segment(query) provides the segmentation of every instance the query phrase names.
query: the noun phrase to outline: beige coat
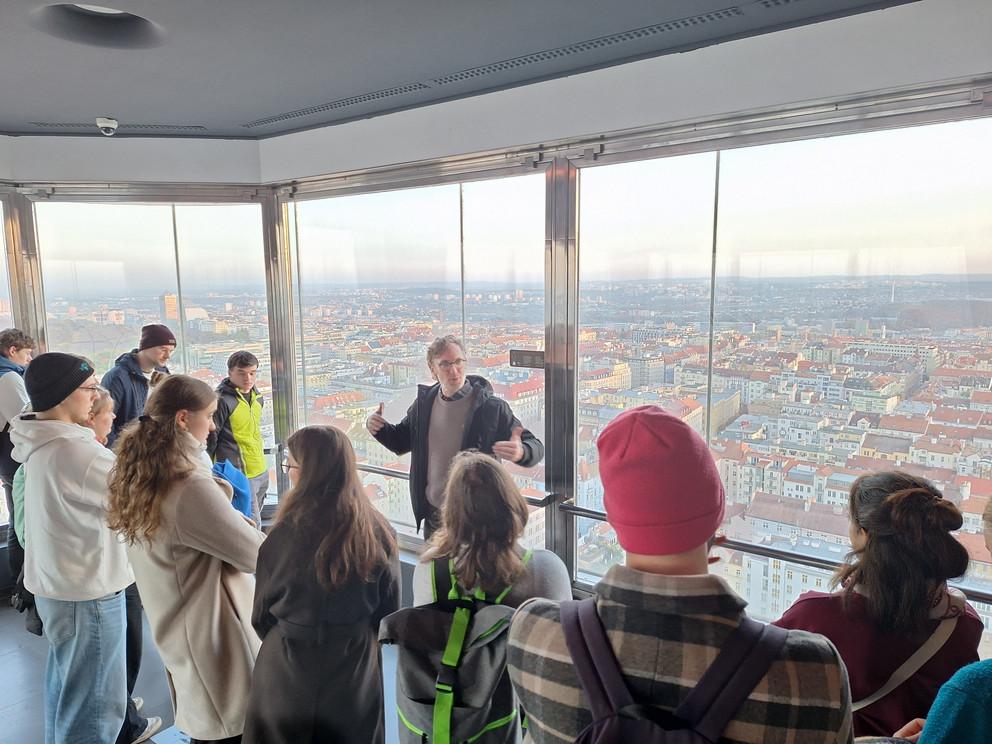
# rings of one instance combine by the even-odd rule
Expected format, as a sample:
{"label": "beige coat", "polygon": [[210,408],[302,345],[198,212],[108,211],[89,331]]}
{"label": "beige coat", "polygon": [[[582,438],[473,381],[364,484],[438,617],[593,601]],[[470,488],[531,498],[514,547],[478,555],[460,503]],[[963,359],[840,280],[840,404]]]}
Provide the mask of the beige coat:
{"label": "beige coat", "polygon": [[190,437],[190,457],[197,462],[195,472],[174,485],[162,502],[162,521],[150,544],[139,541],[127,551],[157,647],[167,670],[177,727],[194,738],[212,740],[242,734],[255,657],[261,643],[251,624],[256,559],[263,537],[232,507],[230,485],[214,479]]}

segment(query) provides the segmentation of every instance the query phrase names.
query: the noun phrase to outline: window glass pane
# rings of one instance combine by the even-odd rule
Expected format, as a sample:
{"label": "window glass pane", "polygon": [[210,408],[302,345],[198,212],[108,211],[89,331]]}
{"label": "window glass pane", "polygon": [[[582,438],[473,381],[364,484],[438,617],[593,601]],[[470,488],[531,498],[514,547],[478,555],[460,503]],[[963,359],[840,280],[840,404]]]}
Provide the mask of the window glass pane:
{"label": "window glass pane", "polygon": [[[990,557],[981,534],[981,513],[992,491],[992,276],[992,120],[979,120],[734,150],[722,154],[713,379],[714,396],[740,395],[739,412],[730,408],[715,417],[713,442],[731,509],[727,530],[732,536],[832,559],[842,558],[848,546],[847,496],[851,482],[863,472],[898,468],[928,478],[965,511],[966,522],[959,536],[974,559],[969,582],[990,589]],[[748,599],[774,613],[781,605],[770,595]],[[817,588],[797,578],[796,591]],[[783,596],[792,591],[773,583]]]}
{"label": "window glass pane", "polygon": [[[578,433],[576,501],[579,506],[602,510],[602,492],[595,441],[603,427],[623,410],[649,403],[662,406],[704,435],[705,423],[715,169],[715,154],[705,154],[582,169],[579,212],[579,245]],[[613,536],[600,535],[600,522],[577,520],[577,565],[579,570],[602,571],[615,551],[609,546]]]}
{"label": "window glass pane", "polygon": [[[35,210],[46,305],[49,349],[83,355],[92,359],[100,374],[112,367],[117,356],[138,347],[141,326],[150,323],[165,323],[179,335],[177,310],[168,300],[177,294],[175,254],[171,209],[169,205],[67,203],[43,203],[35,204]],[[185,371],[178,359],[172,371]]]}
{"label": "window glass pane", "polygon": [[624,563],[625,553],[619,544],[614,529],[605,521],[583,517],[576,517],[576,581],[595,584],[612,565]]}
{"label": "window glass pane", "polygon": [[[232,205],[176,205],[176,226],[182,297],[181,307],[185,318],[184,357],[191,374],[216,387],[227,375],[227,358],[237,350],[249,351],[259,359],[256,386],[264,398],[261,426],[265,448],[274,446],[272,383],[261,210],[258,204],[236,204]],[[270,456],[270,498],[274,501],[276,494],[276,475],[274,458]],[[168,299],[170,306],[179,298],[172,297]]]}
{"label": "window glass pane", "polygon": [[[466,342],[470,359],[469,373],[484,376],[493,386],[496,395],[507,401],[523,425],[544,442],[545,400],[545,370],[509,366],[509,349],[544,349],[545,333],[544,277],[545,255],[545,175],[537,175],[467,183],[463,185],[463,220]],[[544,462],[527,469],[510,463],[505,464],[525,495],[541,498],[545,492]],[[528,535],[539,536],[543,548],[543,515],[532,513]]]}
{"label": "window glass pane", "polygon": [[[459,185],[451,185],[299,202],[296,209],[299,241],[300,314],[304,349],[305,394],[301,399],[301,422],[334,425],[348,432],[360,462],[407,472],[410,455],[396,456],[373,439],[364,427],[365,418],[382,402],[387,420],[398,424],[416,397],[416,384],[432,382],[426,363],[426,347],[438,335],[462,333]],[[408,488],[405,502],[382,501],[388,517],[399,525],[411,521]]]}

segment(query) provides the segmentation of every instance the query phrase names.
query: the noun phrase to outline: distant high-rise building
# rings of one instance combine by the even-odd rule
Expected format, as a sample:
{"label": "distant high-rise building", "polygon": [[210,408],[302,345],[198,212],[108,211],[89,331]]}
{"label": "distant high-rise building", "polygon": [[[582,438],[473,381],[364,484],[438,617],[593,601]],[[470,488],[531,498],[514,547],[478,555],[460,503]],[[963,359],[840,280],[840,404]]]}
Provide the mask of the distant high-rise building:
{"label": "distant high-rise building", "polygon": [[163,321],[175,320],[179,320],[178,303],[178,295],[174,293],[164,293],[159,298],[160,310],[160,314]]}

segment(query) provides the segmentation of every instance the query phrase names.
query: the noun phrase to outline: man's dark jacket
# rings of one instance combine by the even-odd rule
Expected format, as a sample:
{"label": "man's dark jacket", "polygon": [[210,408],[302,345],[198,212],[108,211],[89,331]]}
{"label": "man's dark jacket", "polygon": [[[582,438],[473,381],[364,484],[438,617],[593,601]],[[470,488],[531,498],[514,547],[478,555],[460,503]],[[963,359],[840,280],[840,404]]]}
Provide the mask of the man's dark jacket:
{"label": "man's dark jacket", "polygon": [[[426,494],[428,463],[428,435],[433,404],[441,386],[437,382],[433,385],[419,385],[417,398],[402,421],[395,425],[387,424],[374,438],[398,456],[412,451],[410,471],[410,487],[413,510],[418,529],[430,510]],[[493,446],[497,442],[509,440],[513,429],[521,424],[505,401],[494,396],[491,384],[480,376],[468,375],[466,379],[474,391],[473,407],[466,425],[460,450],[476,449],[491,455]],[[540,462],[544,455],[544,445],[529,430],[524,429],[521,439],[525,455],[517,464],[523,467],[530,467]]]}
{"label": "man's dark jacket", "polygon": [[[102,378],[101,385],[109,391],[114,403],[115,418],[108,439],[107,446],[112,447],[124,427],[143,413],[149,390],[149,385],[137,359],[137,348],[118,357],[114,366]],[[168,374],[168,367],[157,367],[156,371]]]}

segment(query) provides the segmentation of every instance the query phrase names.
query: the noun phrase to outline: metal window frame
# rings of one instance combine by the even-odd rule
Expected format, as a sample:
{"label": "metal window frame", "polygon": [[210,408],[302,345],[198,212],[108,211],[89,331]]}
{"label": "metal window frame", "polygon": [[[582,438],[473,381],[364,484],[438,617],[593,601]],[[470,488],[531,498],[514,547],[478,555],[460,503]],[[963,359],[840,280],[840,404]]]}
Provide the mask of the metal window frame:
{"label": "metal window frame", "polygon": [[[760,544],[731,539],[727,539],[716,547],[720,549],[740,552],[816,569],[834,571],[839,567],[839,563],[817,557]],[[578,517],[606,521],[604,513],[569,504],[562,504],[560,509],[569,513],[574,517]],[[959,586],[960,590],[973,602],[980,602],[992,605],[992,592],[966,586]],[[592,592],[595,585],[577,580],[573,585],[582,592]]]}
{"label": "metal window frame", "polygon": [[[992,116],[992,75],[753,110],[733,115],[563,139],[542,144],[266,184],[28,183],[0,182],[13,312],[16,324],[46,346],[46,314],[33,204],[43,200],[101,203],[138,203],[213,204],[258,202],[262,204],[270,342],[273,364],[281,363],[281,372],[272,376],[277,441],[281,443],[297,426],[296,350],[299,343],[294,306],[292,217],[288,211],[295,202],[350,194],[369,193],[497,178],[544,171],[546,178],[545,303],[546,405],[556,412],[548,427],[548,486],[558,502],[550,507],[546,544],[563,558],[575,576],[575,507],[568,506],[575,489],[577,406],[578,271],[579,261],[578,202],[581,169],[586,167],[929,124]],[[280,489],[287,485],[280,471]]]}

